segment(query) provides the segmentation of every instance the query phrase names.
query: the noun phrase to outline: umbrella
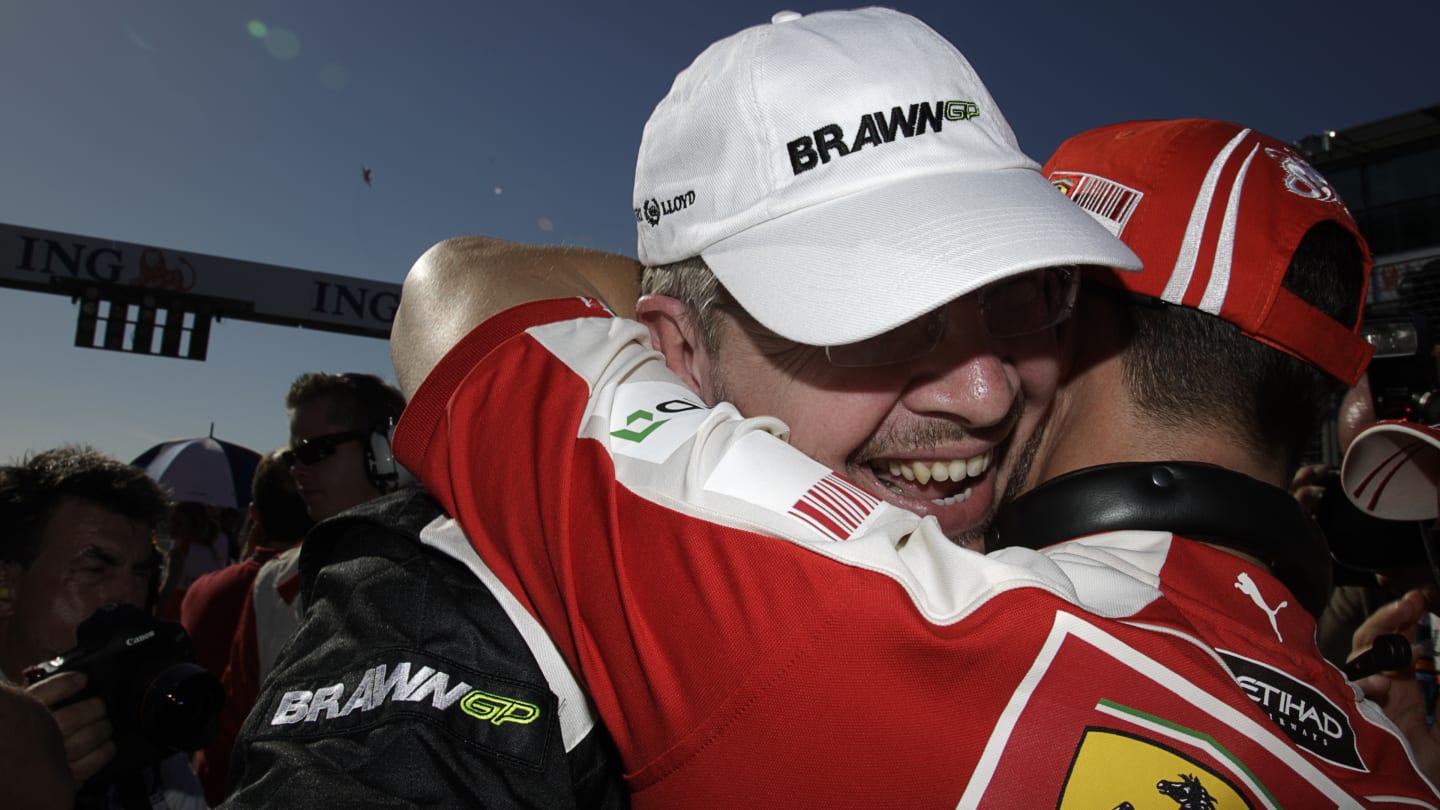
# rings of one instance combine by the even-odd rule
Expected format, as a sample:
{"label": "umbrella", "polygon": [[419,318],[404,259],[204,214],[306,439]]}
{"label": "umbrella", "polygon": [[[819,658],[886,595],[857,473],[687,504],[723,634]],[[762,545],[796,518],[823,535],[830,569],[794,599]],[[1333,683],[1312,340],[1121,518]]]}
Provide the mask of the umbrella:
{"label": "umbrella", "polygon": [[212,435],[171,440],[155,445],[133,460],[133,465],[143,468],[153,479],[170,489],[175,501],[193,501],[225,508],[242,509],[249,505],[252,479],[261,457],[259,453],[243,446],[214,438],[212,426]]}

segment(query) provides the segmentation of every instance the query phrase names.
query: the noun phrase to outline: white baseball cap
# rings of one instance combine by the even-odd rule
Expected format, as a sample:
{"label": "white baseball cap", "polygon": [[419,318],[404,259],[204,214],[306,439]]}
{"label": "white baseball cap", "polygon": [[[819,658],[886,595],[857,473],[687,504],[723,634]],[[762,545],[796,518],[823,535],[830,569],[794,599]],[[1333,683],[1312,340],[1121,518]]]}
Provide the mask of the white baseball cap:
{"label": "white baseball cap", "polygon": [[1436,519],[1440,514],[1437,504],[1437,488],[1440,484],[1440,425],[1429,425],[1397,420],[1389,420],[1376,423],[1359,434],[1346,452],[1342,465],[1341,482],[1347,496],[1356,507],[1373,516],[1389,520],[1419,521]]}
{"label": "white baseball cap", "polygon": [[1069,265],[1096,265],[1139,270],[1137,255],[1054,188],[1021,150],[1004,116],[962,53],[915,17],[885,8],[801,14],[788,12],[713,44],[682,72],[645,126],[637,163],[634,197],[640,262],[652,267],[700,255],[740,305],[768,329],[797,342],[814,345],[842,345],[877,335],[996,280],[1038,268]]}

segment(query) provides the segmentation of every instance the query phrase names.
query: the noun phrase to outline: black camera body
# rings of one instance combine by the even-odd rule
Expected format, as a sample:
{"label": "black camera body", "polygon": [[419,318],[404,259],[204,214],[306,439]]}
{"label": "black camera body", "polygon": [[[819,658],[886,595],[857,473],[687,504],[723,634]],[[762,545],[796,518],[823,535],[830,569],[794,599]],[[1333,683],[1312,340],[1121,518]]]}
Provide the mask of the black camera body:
{"label": "black camera body", "polygon": [[106,605],[77,627],[77,646],[49,661],[29,667],[24,674],[29,683],[66,671],[84,672],[88,681],[84,690],[68,702],[100,697],[113,729],[116,757],[90,782],[103,783],[151,764],[175,752],[199,750],[210,742],[218,730],[224,690],[215,676],[195,663],[190,639],[180,624],[154,618],[141,609],[128,605]]}
{"label": "black camera body", "polygon": [[[1384,520],[1366,513],[1352,503],[1345,494],[1338,471],[1332,470],[1323,481],[1324,493],[1314,510],[1314,518],[1324,532],[1333,560],[1349,572],[1373,573],[1425,563],[1428,559],[1423,542],[1423,528],[1420,522]],[[1368,581],[1364,576],[1357,581]]]}

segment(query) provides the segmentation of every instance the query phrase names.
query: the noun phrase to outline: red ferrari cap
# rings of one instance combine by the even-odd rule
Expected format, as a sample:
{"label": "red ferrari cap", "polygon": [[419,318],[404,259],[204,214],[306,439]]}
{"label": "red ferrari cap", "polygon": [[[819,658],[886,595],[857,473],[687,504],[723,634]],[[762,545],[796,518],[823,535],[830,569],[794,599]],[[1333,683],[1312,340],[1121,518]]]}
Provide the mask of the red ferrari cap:
{"label": "red ferrari cap", "polygon": [[1312,225],[1331,220],[1354,235],[1365,257],[1364,276],[1368,286],[1372,259],[1351,215],[1330,183],[1287,144],[1235,124],[1203,119],[1129,122],[1090,130],[1065,141],[1042,169],[1047,178],[1137,253],[1144,265],[1142,272],[1101,272],[1095,278],[1127,290],[1211,313],[1237,325],[1247,336],[1297,357],[1351,386],[1360,378],[1374,349],[1358,335],[1359,322],[1339,324],[1280,285],[1296,247]]}

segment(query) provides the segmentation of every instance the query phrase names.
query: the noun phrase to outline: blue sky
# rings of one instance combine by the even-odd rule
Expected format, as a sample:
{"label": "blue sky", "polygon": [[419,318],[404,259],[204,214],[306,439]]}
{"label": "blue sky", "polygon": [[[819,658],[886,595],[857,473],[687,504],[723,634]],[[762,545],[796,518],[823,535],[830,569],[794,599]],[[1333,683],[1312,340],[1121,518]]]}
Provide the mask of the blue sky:
{"label": "blue sky", "polygon": [[[418,255],[440,238],[473,233],[529,242],[589,246],[634,255],[631,177],[642,125],[672,79],[706,44],[788,8],[807,12],[837,5],[743,0],[710,4],[650,1],[515,3],[376,0],[30,0],[0,0],[0,222],[398,283]],[[1041,161],[1069,134],[1124,119],[1204,116],[1235,120],[1287,141],[1440,102],[1440,72],[1433,55],[1440,5],[1429,0],[1334,2],[945,2],[896,2],[955,42],[977,68],[1029,153]],[[84,442],[129,461],[156,441],[208,433],[264,451],[286,442],[284,393],[296,375],[310,370],[375,372],[393,380],[384,341],[234,321],[216,324],[205,363],[73,348],[75,306],[64,297],[0,288],[0,379],[5,379],[0,461],[67,442]],[[361,182],[362,164],[373,169],[373,185]]]}

